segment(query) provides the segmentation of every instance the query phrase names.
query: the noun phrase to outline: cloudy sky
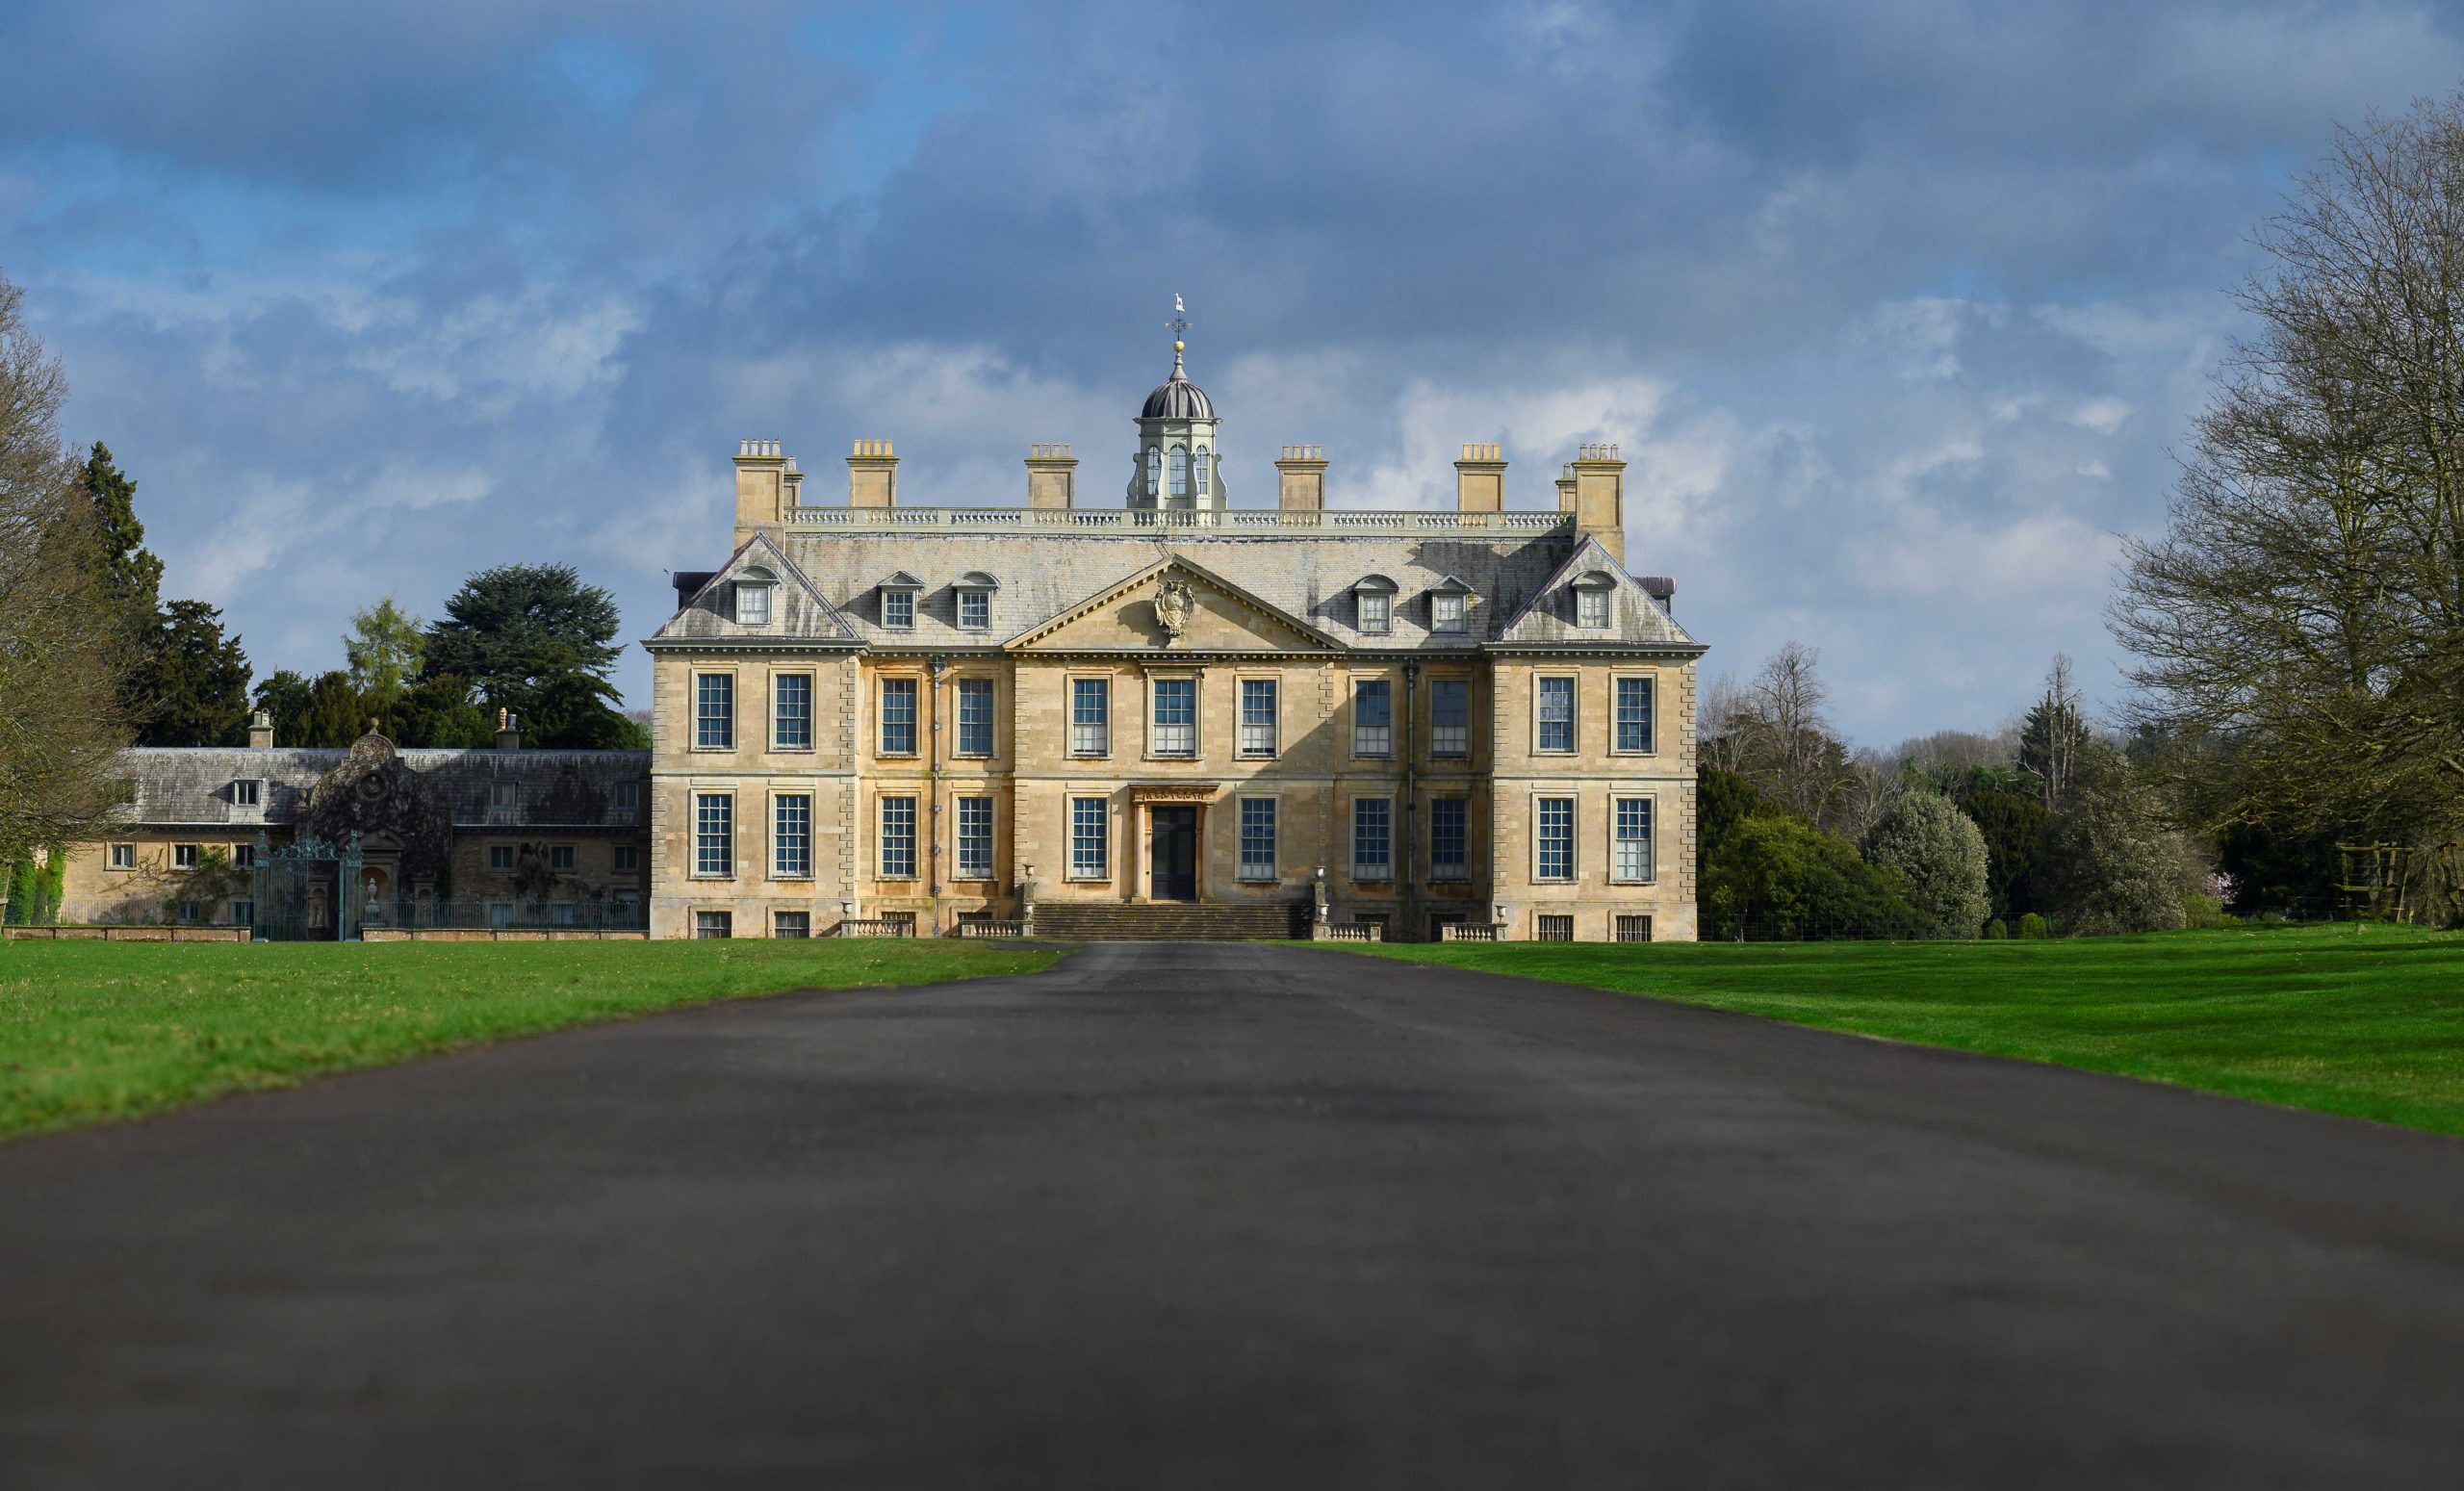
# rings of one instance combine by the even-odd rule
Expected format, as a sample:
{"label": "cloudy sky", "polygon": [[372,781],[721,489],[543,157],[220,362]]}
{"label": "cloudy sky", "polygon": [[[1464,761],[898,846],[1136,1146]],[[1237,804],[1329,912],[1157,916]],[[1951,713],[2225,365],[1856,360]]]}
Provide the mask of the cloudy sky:
{"label": "cloudy sky", "polygon": [[[334,667],[348,610],[387,592],[426,615],[475,567],[565,559],[617,592],[635,637],[664,617],[665,572],[722,558],[735,439],[777,436],[834,496],[852,437],[895,438],[911,502],[1017,502],[1030,441],[1073,441],[1085,492],[1117,501],[1142,395],[1168,370],[1170,296],[1190,300],[1192,371],[1224,412],[1226,482],[1236,503],[1267,501],[1279,443],[1322,442],[1336,506],[1448,505],[1459,442],[1503,442],[1514,505],[1550,506],[1554,470],[1579,441],[1619,441],[1629,456],[1630,567],[1678,576],[1680,615],[1739,674],[1790,636],[1820,646],[1843,728],[1868,743],[2006,717],[2063,648],[2104,702],[2119,694],[2100,614],[2118,537],[2159,522],[2170,458],[2231,335],[2249,234],[2339,123],[2464,82],[2464,24],[2455,9],[2410,3],[1805,3],[993,7],[438,0],[401,7],[310,0],[15,0],[0,12],[0,262],[73,378],[69,434],[108,442],[132,473],[167,589],[223,605],[260,670]],[[638,651],[618,677],[639,703],[648,685]]]}

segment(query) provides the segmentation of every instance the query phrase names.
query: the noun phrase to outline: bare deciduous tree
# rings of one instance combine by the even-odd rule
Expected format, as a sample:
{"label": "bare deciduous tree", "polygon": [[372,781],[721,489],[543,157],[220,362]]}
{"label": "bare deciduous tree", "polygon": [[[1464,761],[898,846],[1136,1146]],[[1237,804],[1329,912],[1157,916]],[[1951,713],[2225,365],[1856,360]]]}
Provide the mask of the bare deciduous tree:
{"label": "bare deciduous tree", "polygon": [[1851,798],[1853,772],[1845,743],[1833,732],[1823,710],[1829,694],[1818,673],[1818,650],[1792,639],[1767,659],[1749,684],[1739,688],[1725,679],[1713,686],[1702,718],[1706,759],[1747,778],[1758,789],[1818,825],[1837,832]]}
{"label": "bare deciduous tree", "polygon": [[2240,296],[2261,329],[2235,350],[2181,468],[2164,538],[2131,545],[2112,616],[2117,635],[2135,656],[2143,725],[2179,748],[2162,767],[2202,828],[2255,821],[2288,831],[2383,835],[2452,831],[2464,817],[2464,96],[2341,134],[2331,156],[2258,237],[2272,263]]}
{"label": "bare deciduous tree", "polygon": [[66,389],[60,367],[23,322],[21,289],[0,278],[0,864],[13,862],[37,849],[91,835],[114,802],[116,755],[127,737],[116,696],[124,651],[118,627],[99,594],[99,550],[90,512],[77,484],[77,469],[61,446],[56,420]]}

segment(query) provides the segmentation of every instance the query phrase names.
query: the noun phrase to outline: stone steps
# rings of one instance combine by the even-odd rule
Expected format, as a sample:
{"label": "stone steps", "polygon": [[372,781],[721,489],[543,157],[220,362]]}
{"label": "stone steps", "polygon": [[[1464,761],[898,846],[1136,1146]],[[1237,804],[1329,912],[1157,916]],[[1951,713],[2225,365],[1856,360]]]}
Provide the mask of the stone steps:
{"label": "stone steps", "polygon": [[1046,901],[1035,908],[1035,934],[1038,938],[1064,941],[1129,940],[1247,940],[1302,938],[1308,935],[1309,906],[1302,902],[1219,905],[1179,903],[1138,905],[1112,903],[1076,904]]}

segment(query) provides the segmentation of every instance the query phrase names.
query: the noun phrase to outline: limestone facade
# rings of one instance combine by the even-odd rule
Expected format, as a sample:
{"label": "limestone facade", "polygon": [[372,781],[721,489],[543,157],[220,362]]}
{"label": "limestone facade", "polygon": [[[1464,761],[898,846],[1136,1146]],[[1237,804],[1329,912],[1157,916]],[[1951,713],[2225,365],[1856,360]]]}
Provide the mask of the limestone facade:
{"label": "limestone facade", "polygon": [[[1172,507],[1168,446],[1164,505],[1077,508],[1067,447],[1034,446],[1022,507],[901,507],[889,442],[865,439],[849,455],[849,501],[810,503],[778,442],[747,441],[738,452],[734,549],[720,569],[678,574],[678,609],[650,640],[654,677],[652,936],[817,935],[841,922],[907,921],[921,936],[1064,903],[1322,903],[1331,922],[1380,921],[1391,938],[1430,939],[1450,920],[1519,938],[1691,939],[1695,935],[1696,641],[1674,621],[1669,581],[1638,579],[1624,567],[1624,465],[1612,447],[1582,447],[1545,508],[1515,507],[1499,447],[1466,447],[1454,513],[1330,510],[1319,447],[1285,447],[1275,508]],[[1214,421],[1176,358],[1172,376],[1140,416],[1144,450],[1161,411]]]}

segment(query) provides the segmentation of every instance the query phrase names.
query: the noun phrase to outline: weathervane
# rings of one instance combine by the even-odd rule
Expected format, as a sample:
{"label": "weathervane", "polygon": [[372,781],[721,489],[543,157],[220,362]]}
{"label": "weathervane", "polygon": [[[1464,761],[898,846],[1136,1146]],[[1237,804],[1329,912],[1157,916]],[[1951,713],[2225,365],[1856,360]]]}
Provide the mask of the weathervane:
{"label": "weathervane", "polygon": [[1192,324],[1185,319],[1185,306],[1181,294],[1175,293],[1175,318],[1165,324],[1174,333],[1173,347],[1176,371],[1181,367],[1185,334]]}

